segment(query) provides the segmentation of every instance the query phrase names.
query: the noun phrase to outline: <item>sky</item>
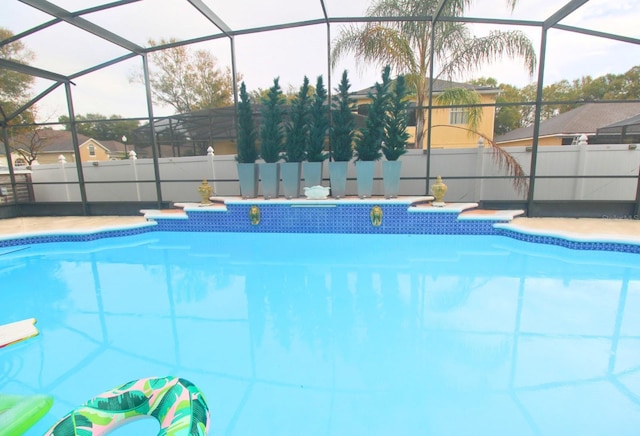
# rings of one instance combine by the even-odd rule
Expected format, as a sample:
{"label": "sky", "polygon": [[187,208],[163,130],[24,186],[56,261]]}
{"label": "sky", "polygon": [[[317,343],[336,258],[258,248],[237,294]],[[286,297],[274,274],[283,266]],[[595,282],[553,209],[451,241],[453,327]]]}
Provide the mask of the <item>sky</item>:
{"label": "sky", "polygon": [[[371,86],[380,76],[381,66],[361,64],[351,57],[344,57],[331,72],[327,64],[327,25],[320,25],[235,36],[236,67],[249,90],[269,87],[277,76],[283,88],[299,88],[306,74],[313,84],[319,74],[335,89],[343,70],[348,70],[353,91]],[[174,38],[181,40],[221,33],[186,1],[164,0],[142,0],[125,6],[85,15],[84,18],[139,45],[147,46],[147,39]],[[551,84],[563,79],[572,80],[588,75],[595,77],[608,73],[621,74],[640,62],[640,45],[552,29],[547,34],[544,84]],[[131,82],[131,77],[140,72],[142,67],[140,56],[75,79],[72,91],[75,114],[96,113],[129,117],[147,117],[148,109],[143,84]],[[22,39],[23,43],[37,55],[32,66],[64,74],[72,74],[126,54],[126,50],[65,23],[60,23]],[[234,31],[323,18],[320,0],[204,0],[205,4]],[[638,0],[590,0],[560,23],[640,39],[640,5]],[[475,0],[466,16],[481,18],[503,18],[542,21],[558,10],[565,2],[554,0],[521,0],[512,12],[504,0]],[[3,0],[0,27],[7,28],[16,34],[51,20],[51,16],[15,0]],[[480,77],[495,77],[499,82],[521,87],[536,81],[538,75],[530,76],[518,61],[502,60],[456,80],[464,81]],[[60,87],[38,102],[38,121],[51,122],[68,113],[64,87]],[[330,17],[365,16],[370,0],[324,0]],[[211,50],[223,69],[231,65],[231,43],[227,37],[193,45],[193,49]],[[541,33],[537,26],[507,27],[475,24],[469,25],[473,35],[482,36],[493,30],[519,30],[528,35],[539,52]],[[65,10],[76,11],[105,3],[107,0],[49,0]],[[33,89],[34,95],[52,86],[52,81],[38,79]],[[153,105],[154,116],[173,114],[172,108]],[[344,24],[331,24],[329,38],[337,38]]]}

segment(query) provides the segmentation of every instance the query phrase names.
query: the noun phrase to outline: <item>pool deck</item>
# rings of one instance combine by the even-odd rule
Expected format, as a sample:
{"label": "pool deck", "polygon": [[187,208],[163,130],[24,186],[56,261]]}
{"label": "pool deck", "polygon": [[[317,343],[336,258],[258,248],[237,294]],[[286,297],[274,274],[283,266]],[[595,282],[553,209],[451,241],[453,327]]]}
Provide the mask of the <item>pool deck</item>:
{"label": "pool deck", "polygon": [[[640,242],[640,220],[616,219],[603,218],[599,219],[591,218],[534,218],[516,217],[507,225],[511,228],[528,233],[570,237],[580,239],[607,239],[624,240]],[[146,217],[142,216],[99,216],[33,217],[0,219],[0,237],[6,238],[48,233],[54,233],[58,231],[88,232],[99,230],[143,225],[147,222]],[[468,218],[474,216],[483,217],[504,212],[498,211],[475,209],[463,213]],[[185,212],[181,209],[156,211],[162,214],[181,214]]]}

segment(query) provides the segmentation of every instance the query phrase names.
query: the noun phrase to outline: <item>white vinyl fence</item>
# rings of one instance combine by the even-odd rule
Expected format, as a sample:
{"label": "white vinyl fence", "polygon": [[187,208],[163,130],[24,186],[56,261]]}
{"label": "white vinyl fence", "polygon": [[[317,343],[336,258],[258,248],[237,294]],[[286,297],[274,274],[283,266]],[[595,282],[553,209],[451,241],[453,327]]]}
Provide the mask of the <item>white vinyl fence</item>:
{"label": "white vinyl fence", "polygon": [[[640,149],[632,149],[627,144],[539,147],[536,171],[535,200],[635,200],[637,180],[640,163]],[[476,202],[480,200],[525,200],[526,193],[515,190],[511,179],[482,179],[482,177],[501,177],[509,174],[497,164],[492,149],[479,147],[466,149],[432,149],[430,175],[433,180],[439,174],[448,186],[446,202]],[[206,178],[219,196],[240,196],[235,156],[203,156],[159,159],[159,174],[163,201],[184,202],[201,201],[196,188]],[[125,160],[82,163],[88,201],[157,201],[153,160],[149,159]],[[35,199],[42,202],[81,201],[78,185],[61,183],[78,181],[75,162],[34,166],[32,171]],[[427,191],[426,173],[427,155],[420,150],[410,150],[401,159],[403,163],[400,195],[424,195]],[[508,152],[522,167],[527,176],[530,172],[531,152],[524,147],[509,147]],[[356,195],[355,165],[349,165],[348,177],[353,178],[347,185],[347,195]],[[374,195],[383,195],[382,181],[375,181]],[[328,165],[324,163],[324,185],[329,186]],[[613,176],[617,178],[567,178],[567,176]],[[378,161],[376,177],[382,177],[382,163]]]}

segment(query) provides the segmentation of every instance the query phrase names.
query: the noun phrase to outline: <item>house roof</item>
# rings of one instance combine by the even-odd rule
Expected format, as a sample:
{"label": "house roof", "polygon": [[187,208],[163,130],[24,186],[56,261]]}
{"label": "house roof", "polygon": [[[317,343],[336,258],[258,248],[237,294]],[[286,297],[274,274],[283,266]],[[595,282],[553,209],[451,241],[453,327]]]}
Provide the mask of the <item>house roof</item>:
{"label": "house roof", "polygon": [[[166,133],[168,137],[173,137],[176,142],[193,140],[202,141],[226,140],[235,138],[236,134],[235,111],[234,105],[220,108],[204,109],[192,112],[172,115],[155,121],[154,126],[156,134]],[[135,129],[132,136],[132,143],[143,143],[148,142],[150,124],[144,124]],[[263,105],[259,103],[252,103],[253,120],[258,132],[262,117],[262,111]],[[366,117],[354,114],[357,128],[364,127]],[[284,122],[288,122],[290,105],[283,105],[282,109]]]}
{"label": "house roof", "polygon": [[[73,147],[71,131],[46,129],[39,129],[37,132],[37,141],[41,141],[40,152],[42,153],[65,152],[73,152]],[[31,132],[15,136],[9,143],[15,148],[27,148],[35,135]],[[91,138],[78,134],[78,142],[82,144]]]}
{"label": "house roof", "polygon": [[125,144],[119,141],[113,140],[94,140],[105,148],[107,149],[107,151],[111,153],[116,152],[124,152],[125,150]]}
{"label": "house roof", "polygon": [[598,134],[615,134],[619,135],[623,133],[623,131],[627,133],[640,132],[640,114],[639,114],[632,117],[616,122],[600,128],[597,131]]}
{"label": "house roof", "polygon": [[[44,139],[44,144],[40,150],[41,153],[73,152],[73,148],[72,133],[69,131],[54,131],[44,130],[37,133]],[[90,139],[90,138],[84,135],[78,134],[78,143],[82,144]]]}
{"label": "house roof", "polygon": [[[439,93],[450,88],[462,88],[474,90],[480,93],[488,93],[486,92],[498,93],[501,89],[488,86],[478,86],[465,83],[435,79],[433,82],[433,93]],[[375,95],[376,93],[375,86],[376,85],[350,93],[352,97],[366,97],[370,94]]]}
{"label": "house roof", "polygon": [[[591,103],[585,104],[577,108],[560,114],[552,118],[545,120],[540,123],[539,136],[547,136],[587,134],[595,134],[598,128],[606,126],[612,123],[620,121],[634,115],[640,114],[640,103]],[[495,143],[500,143],[517,140],[533,138],[533,126],[528,126],[510,131],[495,138]]]}
{"label": "house roof", "polygon": [[[38,153],[69,153],[74,151],[73,149],[72,132],[64,130],[40,129],[37,132],[39,139],[42,143]],[[119,151],[124,151],[124,144],[117,141],[107,140],[96,140],[82,134],[78,134],[78,143],[81,146],[88,141],[92,140],[110,152]],[[26,148],[31,142],[34,133],[28,133],[16,136],[11,143],[15,148]],[[0,142],[4,149],[4,143]]]}

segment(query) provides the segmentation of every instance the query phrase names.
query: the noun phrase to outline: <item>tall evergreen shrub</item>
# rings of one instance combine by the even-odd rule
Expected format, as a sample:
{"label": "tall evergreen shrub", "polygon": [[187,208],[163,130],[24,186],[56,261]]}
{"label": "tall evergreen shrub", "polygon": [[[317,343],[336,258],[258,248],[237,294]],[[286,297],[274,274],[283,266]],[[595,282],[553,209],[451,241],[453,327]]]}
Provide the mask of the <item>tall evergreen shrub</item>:
{"label": "tall evergreen shrub", "polygon": [[387,160],[394,161],[407,152],[406,148],[408,140],[410,136],[407,130],[407,117],[408,119],[407,108],[410,103],[406,100],[407,90],[405,77],[401,75],[397,77],[393,90],[390,94],[387,113],[384,143],[382,150]]}
{"label": "tall evergreen shrub", "polygon": [[286,127],[286,138],[284,150],[284,159],[288,162],[302,162],[305,158],[306,151],[309,138],[309,118],[310,114],[309,79],[305,76],[302,85],[293,100],[290,111],[290,120]]}
{"label": "tall evergreen shrub", "polygon": [[382,156],[381,148],[384,140],[389,97],[389,88],[391,83],[390,76],[390,67],[386,66],[383,70],[382,77],[382,83],[375,82],[375,93],[370,92],[369,97],[372,101],[370,105],[365,125],[360,134],[356,137],[355,144],[355,153],[357,160],[368,161],[379,160]]}
{"label": "tall evergreen shrub", "polygon": [[258,154],[256,144],[257,136],[256,127],[254,123],[251,100],[246,90],[245,82],[242,82],[240,88],[240,101],[238,104],[238,116],[237,155],[236,160],[240,163],[253,163],[258,159]]}
{"label": "tall evergreen shrub", "polygon": [[283,144],[284,134],[282,126],[283,120],[283,116],[282,107],[284,103],[284,97],[279,84],[279,78],[275,78],[274,83],[262,100],[263,107],[262,110],[262,123],[260,132],[261,144],[260,154],[266,163],[274,163],[280,161]]}
{"label": "tall evergreen shrub", "polygon": [[324,86],[322,76],[318,76],[316,84],[315,92],[310,111],[310,117],[309,140],[307,146],[306,157],[309,162],[321,162],[328,158],[328,153],[324,153],[325,141],[329,124],[329,120],[327,110],[327,92]]}
{"label": "tall evergreen shrub", "polygon": [[341,81],[337,89],[337,93],[332,97],[332,120],[330,132],[331,158],[335,161],[349,161],[353,156],[353,141],[355,134],[355,116],[353,112],[354,106],[354,101],[350,96],[349,92],[350,86],[347,70],[344,70]]}

